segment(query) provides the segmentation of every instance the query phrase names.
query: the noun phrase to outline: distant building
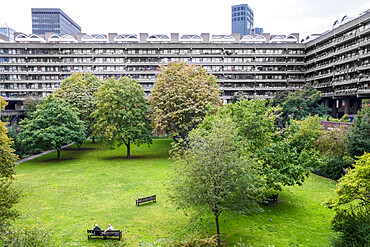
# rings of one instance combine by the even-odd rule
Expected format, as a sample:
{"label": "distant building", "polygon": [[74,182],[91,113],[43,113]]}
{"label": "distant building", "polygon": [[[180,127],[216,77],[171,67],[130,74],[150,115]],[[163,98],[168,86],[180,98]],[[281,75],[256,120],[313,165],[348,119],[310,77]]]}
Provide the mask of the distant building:
{"label": "distant building", "polygon": [[252,28],[251,30],[251,34],[262,34],[264,32],[263,28]]}
{"label": "distant building", "polygon": [[239,4],[241,5],[236,5],[232,6],[232,33],[240,33],[241,36],[251,34],[251,31],[254,26],[254,15],[253,10],[247,5],[249,4]]}
{"label": "distant building", "polygon": [[32,16],[32,34],[42,35],[48,32],[51,33],[55,33],[59,35],[64,34],[74,34],[81,33],[81,27],[75,22],[59,8],[31,8]]}
{"label": "distant building", "polygon": [[9,38],[9,41],[14,41],[14,34],[16,31],[8,27],[0,27],[0,34],[1,34]]}

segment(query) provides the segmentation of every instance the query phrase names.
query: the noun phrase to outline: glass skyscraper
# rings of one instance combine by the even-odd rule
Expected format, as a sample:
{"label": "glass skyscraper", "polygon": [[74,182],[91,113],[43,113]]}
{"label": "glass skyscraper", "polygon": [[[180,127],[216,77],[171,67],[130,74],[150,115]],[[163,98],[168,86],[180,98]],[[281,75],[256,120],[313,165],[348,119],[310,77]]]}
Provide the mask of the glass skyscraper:
{"label": "glass skyscraper", "polygon": [[0,34],[1,34],[9,38],[10,41],[14,41],[14,37],[15,39],[14,35],[16,31],[8,27],[0,27]]}
{"label": "glass skyscraper", "polygon": [[239,33],[242,35],[240,36],[251,34],[251,30],[254,26],[254,15],[253,10],[247,5],[249,4],[239,4],[241,5],[236,5],[232,6],[232,33]]}
{"label": "glass skyscraper", "polygon": [[32,16],[32,34],[42,35],[46,33],[46,32],[55,33],[59,35],[64,34],[74,34],[81,33],[81,27],[76,23],[67,15],[59,8],[31,8]]}

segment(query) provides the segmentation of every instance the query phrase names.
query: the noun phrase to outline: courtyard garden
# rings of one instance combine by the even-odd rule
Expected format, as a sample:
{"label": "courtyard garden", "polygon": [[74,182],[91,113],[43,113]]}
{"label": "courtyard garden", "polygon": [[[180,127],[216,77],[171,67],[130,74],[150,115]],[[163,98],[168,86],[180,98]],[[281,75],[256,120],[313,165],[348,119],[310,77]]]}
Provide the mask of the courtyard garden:
{"label": "courtyard garden", "polygon": [[[144,145],[132,148],[132,155],[129,160],[124,157],[125,147],[114,150],[103,148],[96,143],[84,143],[81,152],[74,146],[62,150],[60,160],[55,159],[55,153],[51,153],[33,160],[18,165],[14,187],[23,191],[20,201],[16,206],[22,215],[17,224],[33,225],[40,223],[48,227],[59,246],[104,246],[119,241],[97,239],[87,240],[86,229],[92,229],[96,222],[103,230],[109,224],[123,231],[123,242],[130,246],[150,246],[154,243],[158,244],[178,239],[183,240],[201,234],[209,236],[215,233],[214,221],[211,214],[195,221],[196,212],[190,212],[186,215],[183,210],[178,210],[176,205],[169,197],[169,182],[174,162],[168,155],[171,140],[153,140],[151,147]],[[325,246],[332,234],[330,221],[334,212],[321,205],[332,192],[336,185],[334,181],[311,174],[302,186],[286,187],[279,195],[279,201],[276,205],[264,206],[262,214],[242,215],[235,213],[225,213],[220,220],[221,232],[224,236],[223,243],[227,246],[233,246],[242,243],[253,246]],[[135,199],[149,195],[157,195],[157,202],[136,206]]]}

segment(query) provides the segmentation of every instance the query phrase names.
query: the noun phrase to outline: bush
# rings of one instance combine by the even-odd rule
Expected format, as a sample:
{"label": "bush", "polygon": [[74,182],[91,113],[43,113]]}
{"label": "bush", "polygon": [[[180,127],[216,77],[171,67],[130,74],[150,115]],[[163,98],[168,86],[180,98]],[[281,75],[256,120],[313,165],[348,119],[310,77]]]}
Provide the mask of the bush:
{"label": "bush", "polygon": [[366,207],[359,207],[349,210],[342,210],[338,211],[332,221],[333,230],[339,233],[339,234],[331,240],[333,246],[344,247],[370,246],[370,208]]}
{"label": "bush", "polygon": [[352,158],[348,157],[342,157],[338,155],[336,155],[332,157],[329,157],[323,166],[316,168],[314,172],[319,175],[336,180],[340,179],[341,177],[345,175],[345,170],[353,164],[354,164],[354,160]]}
{"label": "bush", "polygon": [[4,247],[24,247],[28,246],[47,247],[57,246],[53,240],[53,237],[48,229],[42,225],[38,224],[38,225],[18,227],[12,226],[8,227],[5,231],[0,234],[0,245]]}

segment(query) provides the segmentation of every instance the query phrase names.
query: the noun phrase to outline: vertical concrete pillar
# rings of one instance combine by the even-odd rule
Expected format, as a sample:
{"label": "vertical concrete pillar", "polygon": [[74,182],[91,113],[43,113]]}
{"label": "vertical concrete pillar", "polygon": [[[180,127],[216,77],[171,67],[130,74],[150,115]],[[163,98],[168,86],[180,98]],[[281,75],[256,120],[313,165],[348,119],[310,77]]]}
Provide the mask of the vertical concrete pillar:
{"label": "vertical concrete pillar", "polygon": [[360,102],[361,100],[357,98],[358,99],[354,99],[353,104],[352,113],[357,114],[357,112],[359,109]]}
{"label": "vertical concrete pillar", "polygon": [[333,100],[332,107],[332,117],[335,118],[337,117],[337,100]]}
{"label": "vertical concrete pillar", "polygon": [[350,114],[350,103],[351,99],[349,98],[345,98],[345,101],[344,114]]}
{"label": "vertical concrete pillar", "polygon": [[329,108],[329,102],[330,104],[329,99],[325,99],[325,107],[328,108]]}

